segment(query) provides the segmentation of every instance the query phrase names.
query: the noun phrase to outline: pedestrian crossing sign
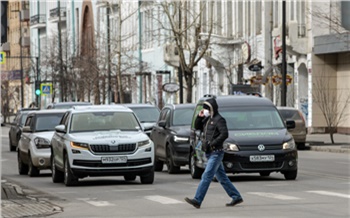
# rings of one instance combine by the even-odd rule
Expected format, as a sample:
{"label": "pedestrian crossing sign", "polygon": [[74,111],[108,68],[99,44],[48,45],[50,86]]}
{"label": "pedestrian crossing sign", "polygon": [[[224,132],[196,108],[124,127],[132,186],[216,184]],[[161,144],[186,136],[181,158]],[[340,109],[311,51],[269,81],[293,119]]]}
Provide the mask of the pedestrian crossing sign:
{"label": "pedestrian crossing sign", "polygon": [[47,95],[52,94],[52,84],[43,84],[42,82],[41,87],[41,94],[43,95]]}
{"label": "pedestrian crossing sign", "polygon": [[6,55],[5,52],[0,52],[0,64],[4,64],[5,62]]}

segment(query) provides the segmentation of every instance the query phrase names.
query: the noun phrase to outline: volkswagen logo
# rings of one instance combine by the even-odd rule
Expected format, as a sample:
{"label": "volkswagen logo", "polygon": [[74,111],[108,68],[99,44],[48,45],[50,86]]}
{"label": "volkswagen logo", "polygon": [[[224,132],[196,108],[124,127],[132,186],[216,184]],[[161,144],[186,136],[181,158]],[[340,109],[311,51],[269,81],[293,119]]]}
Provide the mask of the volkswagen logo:
{"label": "volkswagen logo", "polygon": [[259,144],[258,147],[259,152],[260,151],[264,151],[265,150],[265,146],[263,144]]}
{"label": "volkswagen logo", "polygon": [[114,144],[117,142],[114,140],[112,140],[111,143]]}

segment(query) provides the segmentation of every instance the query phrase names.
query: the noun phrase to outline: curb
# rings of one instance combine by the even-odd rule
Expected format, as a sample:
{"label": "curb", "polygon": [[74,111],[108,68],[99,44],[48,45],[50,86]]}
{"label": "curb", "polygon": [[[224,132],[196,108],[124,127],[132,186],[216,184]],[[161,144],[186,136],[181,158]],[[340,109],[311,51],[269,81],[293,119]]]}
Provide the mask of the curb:
{"label": "curb", "polygon": [[310,150],[323,152],[340,153],[350,153],[350,146],[332,146],[334,147],[330,146],[309,146],[310,148]]}
{"label": "curb", "polygon": [[63,212],[62,208],[44,199],[40,199],[26,194],[24,190],[19,185],[3,180],[1,182],[1,217],[6,218],[34,217],[44,217],[52,215],[58,213]]}

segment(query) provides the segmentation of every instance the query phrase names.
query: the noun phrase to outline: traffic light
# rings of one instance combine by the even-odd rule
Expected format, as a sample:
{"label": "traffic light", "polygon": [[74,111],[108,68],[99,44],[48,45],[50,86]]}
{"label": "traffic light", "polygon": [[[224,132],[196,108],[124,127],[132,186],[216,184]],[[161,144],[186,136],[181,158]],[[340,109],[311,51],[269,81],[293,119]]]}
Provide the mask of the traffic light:
{"label": "traffic light", "polygon": [[39,81],[35,81],[35,93],[37,96],[41,95],[41,90],[40,85],[41,87],[41,82]]}

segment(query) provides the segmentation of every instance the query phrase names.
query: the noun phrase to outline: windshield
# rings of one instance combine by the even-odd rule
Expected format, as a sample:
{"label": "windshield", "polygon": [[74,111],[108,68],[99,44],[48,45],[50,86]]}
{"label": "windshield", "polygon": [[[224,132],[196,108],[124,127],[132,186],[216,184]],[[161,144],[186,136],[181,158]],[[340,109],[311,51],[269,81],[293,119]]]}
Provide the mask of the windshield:
{"label": "windshield", "polygon": [[298,120],[302,119],[299,113],[297,112],[299,111],[293,110],[280,110],[280,112],[282,116],[285,120],[290,119],[294,120]]}
{"label": "windshield", "polygon": [[177,109],[174,111],[173,120],[173,125],[176,126],[191,125],[191,122],[194,111],[194,108],[180,108],[182,109]]}
{"label": "windshield", "polygon": [[156,122],[158,118],[160,113],[158,109],[157,108],[149,107],[146,107],[142,108],[131,108],[134,112],[140,121],[141,123],[150,122]]}
{"label": "windshield", "polygon": [[226,119],[227,125],[229,130],[236,130],[269,129],[275,129],[284,128],[284,124],[276,108],[270,107],[236,107],[234,108],[222,108],[219,113]]}
{"label": "windshield", "polygon": [[22,126],[24,126],[26,119],[28,115],[28,113],[23,113],[21,117],[20,124]]}
{"label": "windshield", "polygon": [[44,131],[55,131],[55,127],[59,124],[64,113],[59,113],[55,114],[38,114],[36,118],[36,121],[35,132]]}
{"label": "windshield", "polygon": [[133,113],[129,112],[88,112],[84,113],[78,113],[72,115],[71,126],[70,132],[79,132],[100,131],[118,130],[127,131],[137,131],[141,129],[137,120]]}

